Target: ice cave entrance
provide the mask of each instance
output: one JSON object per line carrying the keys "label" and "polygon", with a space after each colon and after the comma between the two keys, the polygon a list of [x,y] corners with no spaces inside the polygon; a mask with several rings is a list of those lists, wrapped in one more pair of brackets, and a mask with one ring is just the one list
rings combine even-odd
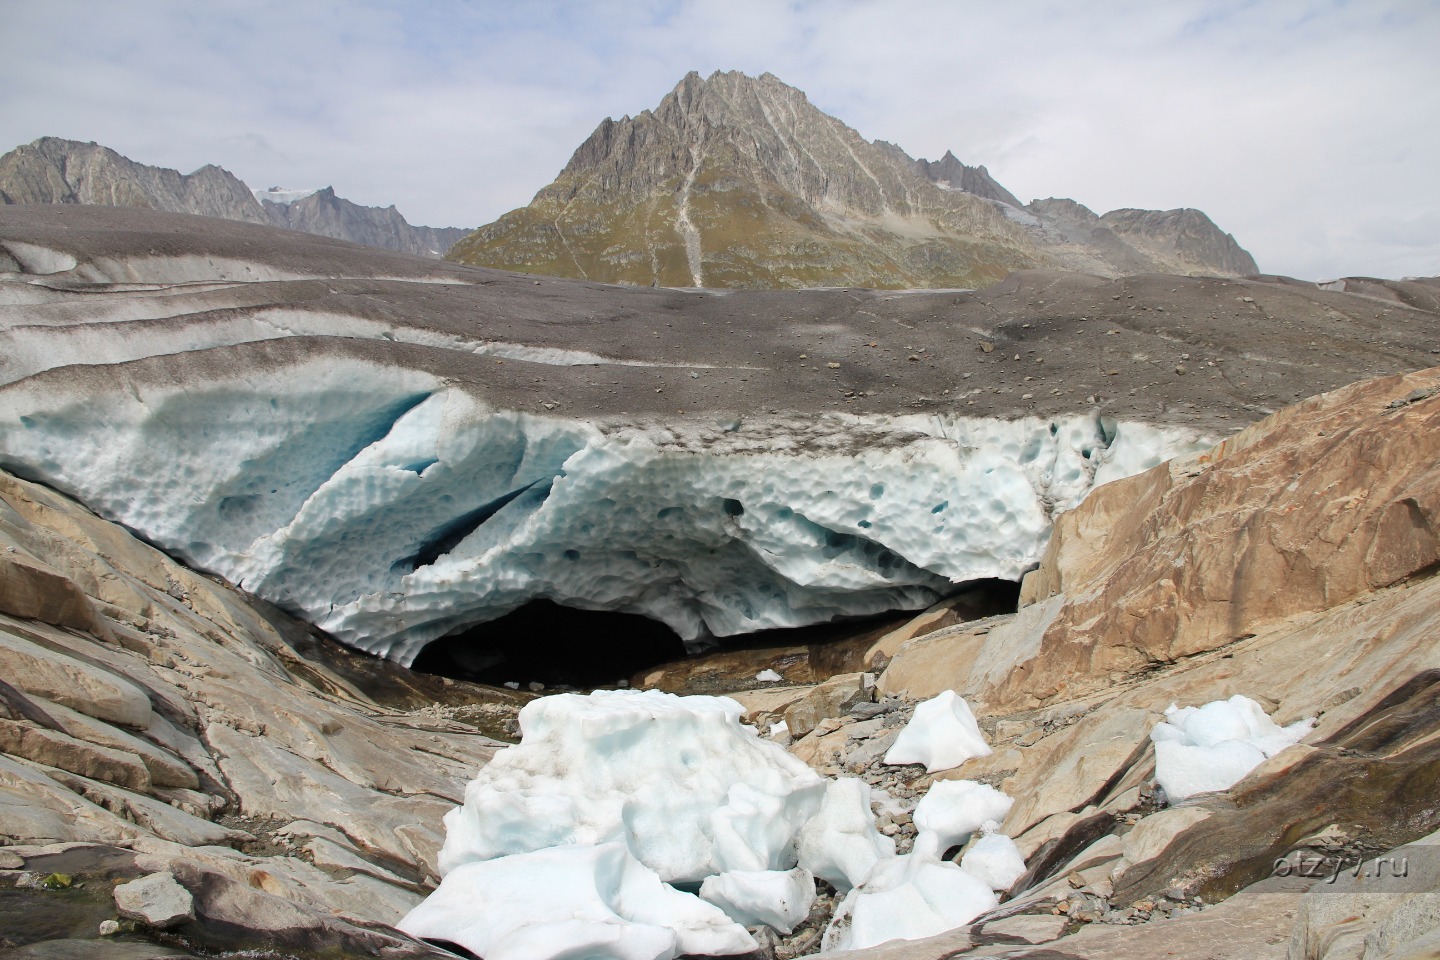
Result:
{"label": "ice cave entrance", "polygon": [[[681,661],[754,651],[761,660],[766,650],[807,646],[817,674],[831,675],[860,669],[860,659],[873,641],[912,618],[917,612],[899,610],[788,629],[774,629],[720,639],[698,653],[689,652],[682,639],[663,623],[640,615],[579,609],[537,599],[503,617],[459,631],[428,644],[411,666],[416,671],[491,685],[541,683],[547,688],[568,687],[583,689],[614,686],[652,668]],[[932,628],[1016,611],[1020,585],[1009,580],[984,579],[961,585],[952,596],[954,610]]]}

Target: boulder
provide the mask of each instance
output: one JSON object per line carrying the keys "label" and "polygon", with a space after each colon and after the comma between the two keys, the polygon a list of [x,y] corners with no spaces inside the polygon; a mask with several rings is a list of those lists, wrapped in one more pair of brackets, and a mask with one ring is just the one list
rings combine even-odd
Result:
{"label": "boulder", "polygon": [[852,673],[834,677],[815,686],[798,701],[785,709],[784,720],[791,735],[798,740],[811,732],[822,720],[845,716],[850,708],[856,704],[873,699],[874,683],[873,674]]}
{"label": "boulder", "polygon": [[190,892],[178,882],[172,873],[167,871],[150,874],[115,887],[113,894],[117,910],[122,916],[159,929],[170,929],[195,918],[194,902]]}

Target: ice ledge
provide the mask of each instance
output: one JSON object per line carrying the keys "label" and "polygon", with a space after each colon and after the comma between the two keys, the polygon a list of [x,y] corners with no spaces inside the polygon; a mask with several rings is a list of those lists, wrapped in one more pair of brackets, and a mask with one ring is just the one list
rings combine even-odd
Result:
{"label": "ice ledge", "polygon": [[960,582],[991,577],[1016,579],[1040,558],[1055,512],[1075,504],[1098,483],[1142,470],[1210,442],[1191,430],[1112,421],[1092,415],[1004,420],[938,416],[680,418],[665,424],[635,420],[574,420],[495,409],[462,388],[420,372],[334,359],[174,386],[113,382],[81,392],[39,385],[0,392],[0,466],[60,488],[200,568],[215,572],[317,623],[356,647],[409,663],[430,640],[498,617],[536,598],[580,608],[638,613],[663,621],[684,637],[723,636],[928,604]]}

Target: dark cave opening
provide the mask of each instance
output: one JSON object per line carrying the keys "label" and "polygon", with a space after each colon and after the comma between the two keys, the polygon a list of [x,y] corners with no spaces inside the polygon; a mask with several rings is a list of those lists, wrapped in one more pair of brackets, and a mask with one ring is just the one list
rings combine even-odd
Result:
{"label": "dark cave opening", "polygon": [[411,666],[418,671],[497,686],[509,682],[579,687],[610,686],[646,667],[683,658],[687,654],[682,639],[664,624],[641,615],[577,609],[538,599],[502,617],[441,638],[427,645]]}
{"label": "dark cave opening", "polygon": [[[732,658],[753,651],[760,660],[766,651],[805,648],[809,671],[786,679],[807,683],[855,669],[855,657],[877,638],[914,618],[921,611],[897,610],[800,627],[775,629],[719,639],[701,653],[689,654],[683,641],[665,624],[637,614],[583,610],[538,599],[502,617],[435,640],[427,645],[411,666],[417,672],[496,686],[512,683],[523,689],[533,683],[549,688],[587,688],[615,686],[653,668],[683,663],[695,664],[716,657]],[[948,598],[950,609],[929,626],[929,630],[1016,611],[1020,585],[1009,580],[987,579],[966,583]]]}

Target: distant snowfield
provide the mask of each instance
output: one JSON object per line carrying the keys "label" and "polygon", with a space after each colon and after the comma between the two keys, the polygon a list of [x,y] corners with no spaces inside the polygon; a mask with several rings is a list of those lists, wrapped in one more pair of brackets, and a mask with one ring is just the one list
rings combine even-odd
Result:
{"label": "distant snowfield", "polygon": [[1076,504],[1092,487],[1209,445],[1195,432],[1085,416],[1004,420],[929,415],[765,417],[720,422],[705,418],[579,420],[501,410],[426,373],[332,358],[272,370],[216,371],[211,379],[78,395],[35,387],[0,394],[0,465],[64,490],[176,554],[310,620],[353,646],[409,664],[429,641],[543,599],[578,608],[640,614],[664,622],[686,639],[731,635],[927,605],[967,580],[1019,577],[1039,560],[1056,511]]}
{"label": "distant snowfield", "polygon": [[287,205],[296,201],[304,199],[318,192],[322,188],[298,189],[288,189],[276,187],[265,190],[251,188],[251,192],[260,203],[267,201],[282,205]]}

